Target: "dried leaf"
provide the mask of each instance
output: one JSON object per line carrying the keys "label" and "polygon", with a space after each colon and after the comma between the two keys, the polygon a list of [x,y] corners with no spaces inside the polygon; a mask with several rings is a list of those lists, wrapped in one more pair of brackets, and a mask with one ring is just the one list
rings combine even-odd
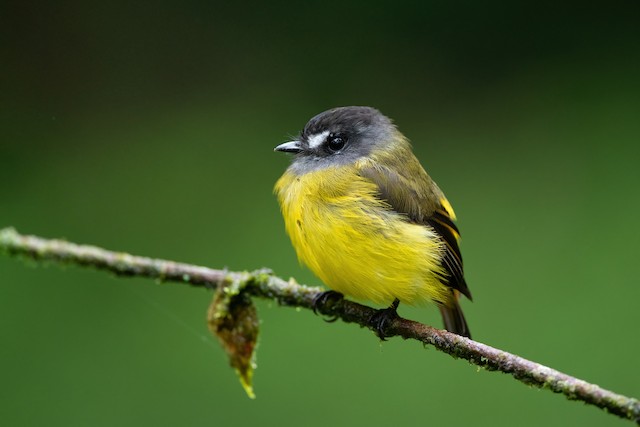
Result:
{"label": "dried leaf", "polygon": [[249,296],[242,293],[231,293],[228,287],[216,292],[208,311],[208,325],[211,333],[218,338],[229,358],[231,366],[236,370],[242,386],[249,397],[253,399],[255,396],[252,385],[252,378],[255,367],[255,352],[259,329],[259,323],[256,309]]}

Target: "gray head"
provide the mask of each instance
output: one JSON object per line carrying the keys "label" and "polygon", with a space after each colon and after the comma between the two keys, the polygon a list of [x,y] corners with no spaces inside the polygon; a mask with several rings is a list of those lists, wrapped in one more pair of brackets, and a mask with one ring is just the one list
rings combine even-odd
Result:
{"label": "gray head", "polygon": [[390,143],[397,131],[391,120],[372,107],[351,106],[349,107],[340,107],[325,111],[315,116],[307,123],[297,139],[277,146],[274,150],[279,151],[294,153],[295,157],[292,168],[299,172],[304,172],[338,164],[350,163],[362,157],[366,157],[375,147],[382,147]]}

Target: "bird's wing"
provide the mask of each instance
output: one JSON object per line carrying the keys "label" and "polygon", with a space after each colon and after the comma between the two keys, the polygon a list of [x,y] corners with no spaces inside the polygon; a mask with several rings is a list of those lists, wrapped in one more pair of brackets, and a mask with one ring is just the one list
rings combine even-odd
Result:
{"label": "bird's wing", "polygon": [[458,243],[460,236],[459,231],[454,222],[455,216],[447,199],[443,197],[440,201],[440,205],[433,214],[427,221],[443,239],[445,242],[445,255],[443,259],[443,264],[448,274],[448,284],[459,291],[471,300],[472,296],[464,278],[463,262]]}
{"label": "bird's wing", "polygon": [[442,192],[426,173],[416,160],[415,163],[392,169],[377,164],[364,166],[359,170],[362,176],[372,181],[377,187],[381,198],[388,202],[395,211],[406,215],[414,223],[430,226],[443,240],[445,244],[445,253],[443,259],[443,266],[447,274],[441,281],[448,286],[459,291],[471,300],[471,294],[464,278],[463,263],[458,243],[460,236],[459,231],[454,222],[455,215],[451,206]]}

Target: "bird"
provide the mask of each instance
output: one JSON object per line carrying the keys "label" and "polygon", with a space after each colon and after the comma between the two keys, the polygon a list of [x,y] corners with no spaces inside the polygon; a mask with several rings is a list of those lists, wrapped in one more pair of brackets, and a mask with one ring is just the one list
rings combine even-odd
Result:
{"label": "bird", "polygon": [[391,318],[396,317],[399,304],[422,305],[432,302],[440,309],[445,330],[470,338],[471,334],[460,304],[462,294],[472,301],[472,296],[465,279],[454,210],[442,191],[422,166],[414,154],[410,143],[391,120],[375,108],[364,106],[348,106],[329,109],[311,118],[296,138],[276,146],[273,150],[292,154],[292,162],[273,187],[284,219],[285,228],[299,259],[331,290],[322,294],[320,301],[333,297],[346,297],[388,306],[371,319],[372,326],[381,339],[385,339],[385,328]]}

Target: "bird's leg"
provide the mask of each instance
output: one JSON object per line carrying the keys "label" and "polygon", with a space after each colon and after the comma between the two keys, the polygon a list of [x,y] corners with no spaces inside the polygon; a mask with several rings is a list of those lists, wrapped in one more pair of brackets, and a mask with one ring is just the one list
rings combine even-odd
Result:
{"label": "bird's leg", "polygon": [[[318,294],[313,298],[312,305],[312,309],[314,314],[318,314],[319,309],[323,308],[329,304],[333,304],[340,301],[344,298],[343,294],[335,291],[330,290]],[[339,317],[335,315],[331,317],[323,319],[328,322],[335,322]]]}
{"label": "bird's leg", "polygon": [[382,341],[386,341],[385,334],[385,330],[389,322],[393,320],[398,317],[397,311],[400,301],[396,298],[393,302],[388,308],[379,310],[369,319],[369,324],[373,327],[376,334]]}

